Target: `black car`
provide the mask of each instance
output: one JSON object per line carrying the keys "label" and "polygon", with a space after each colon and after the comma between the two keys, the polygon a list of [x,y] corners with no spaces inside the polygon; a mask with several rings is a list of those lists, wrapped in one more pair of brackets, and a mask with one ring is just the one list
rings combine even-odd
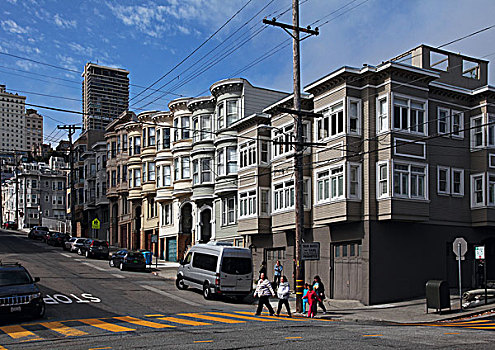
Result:
{"label": "black car", "polygon": [[61,246],[63,247],[67,241],[71,238],[69,234],[60,232],[51,232],[49,237],[46,241],[47,244],[55,246]]}
{"label": "black car", "polygon": [[84,255],[88,258],[93,257],[101,257],[108,260],[109,254],[109,244],[107,241],[101,240],[92,239],[88,239],[84,241],[81,247],[79,247],[78,252],[79,255]]}
{"label": "black car", "polygon": [[142,271],[146,271],[146,263],[145,256],[140,252],[124,250],[120,250],[113,254],[112,255],[109,261],[109,265],[112,267],[118,267],[122,271],[128,269],[133,269]]}
{"label": "black car", "polygon": [[36,318],[43,317],[45,312],[45,304],[43,300],[43,296],[36,284],[40,279],[37,277],[33,279],[26,269],[18,263],[8,264],[4,264],[0,262],[0,315],[10,318],[16,315],[21,316],[28,316]]}
{"label": "black car", "polygon": [[32,239],[43,240],[43,242],[46,238],[46,236],[49,232],[49,231],[48,227],[40,226],[34,226],[30,231],[28,234],[28,238]]}

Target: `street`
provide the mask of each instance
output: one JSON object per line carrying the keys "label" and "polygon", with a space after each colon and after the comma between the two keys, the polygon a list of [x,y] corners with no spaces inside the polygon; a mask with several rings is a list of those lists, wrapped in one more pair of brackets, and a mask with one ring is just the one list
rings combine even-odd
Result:
{"label": "street", "polygon": [[437,324],[408,325],[374,322],[339,322],[339,314],[332,314],[315,319],[260,316],[254,317],[254,305],[245,304],[222,300],[205,301],[200,292],[177,290],[173,280],[168,280],[150,273],[123,271],[109,267],[107,260],[87,259],[40,242],[28,240],[25,235],[2,230],[0,234],[0,259],[4,261],[17,261],[27,268],[33,277],[41,277],[39,285],[44,294],[47,305],[45,318],[38,320],[8,320],[0,325],[0,349],[77,349],[138,349],[185,348],[230,349],[253,348],[296,348],[300,349],[331,348],[357,349],[374,347],[385,348],[428,348],[435,347],[485,349],[492,348],[495,340],[495,324],[492,319],[488,319]]}

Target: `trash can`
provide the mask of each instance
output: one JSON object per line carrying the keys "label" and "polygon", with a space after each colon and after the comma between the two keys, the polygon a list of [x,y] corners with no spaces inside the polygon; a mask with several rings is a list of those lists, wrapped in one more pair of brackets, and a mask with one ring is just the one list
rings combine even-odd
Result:
{"label": "trash can", "polygon": [[450,301],[450,294],[448,284],[446,281],[438,280],[431,280],[426,283],[426,311],[428,314],[428,309],[433,307],[436,311],[441,313],[442,309],[451,308]]}
{"label": "trash can", "polygon": [[152,264],[152,255],[151,251],[145,250],[140,250],[145,257],[146,261],[147,266]]}

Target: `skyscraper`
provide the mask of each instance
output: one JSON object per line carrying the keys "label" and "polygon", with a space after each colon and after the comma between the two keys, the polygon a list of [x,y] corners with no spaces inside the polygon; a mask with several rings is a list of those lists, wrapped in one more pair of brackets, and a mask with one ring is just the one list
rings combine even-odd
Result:
{"label": "skyscraper", "polygon": [[84,130],[97,129],[104,129],[106,125],[119,116],[120,114],[128,109],[129,97],[129,79],[128,77],[129,71],[123,69],[107,67],[88,62],[85,66],[83,74],[82,92],[83,106],[83,126]]}
{"label": "skyscraper", "polygon": [[1,120],[0,135],[0,148],[2,152],[9,151],[26,151],[25,120],[25,103],[26,97],[7,92],[5,85],[0,85],[0,116]]}

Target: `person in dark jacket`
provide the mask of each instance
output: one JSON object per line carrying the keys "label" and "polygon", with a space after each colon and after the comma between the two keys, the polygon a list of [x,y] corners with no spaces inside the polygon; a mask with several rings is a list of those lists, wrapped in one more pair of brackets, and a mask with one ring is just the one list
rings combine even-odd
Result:
{"label": "person in dark jacket", "polygon": [[274,311],[269,301],[269,296],[276,296],[272,288],[270,281],[266,278],[264,273],[261,273],[259,282],[258,280],[256,289],[254,293],[254,297],[259,297],[259,301],[257,309],[255,315],[260,316],[264,305],[266,306],[270,314],[270,316],[274,316]]}
{"label": "person in dark jacket", "polygon": [[259,274],[259,278],[261,278],[261,274],[267,275],[267,265],[266,261],[262,261],[261,266],[260,264]]}
{"label": "person in dark jacket", "polygon": [[326,309],[323,303],[323,301],[325,298],[325,288],[318,274],[314,278],[313,285],[313,289],[316,293],[318,296],[317,305],[323,310],[323,314],[326,314]]}

